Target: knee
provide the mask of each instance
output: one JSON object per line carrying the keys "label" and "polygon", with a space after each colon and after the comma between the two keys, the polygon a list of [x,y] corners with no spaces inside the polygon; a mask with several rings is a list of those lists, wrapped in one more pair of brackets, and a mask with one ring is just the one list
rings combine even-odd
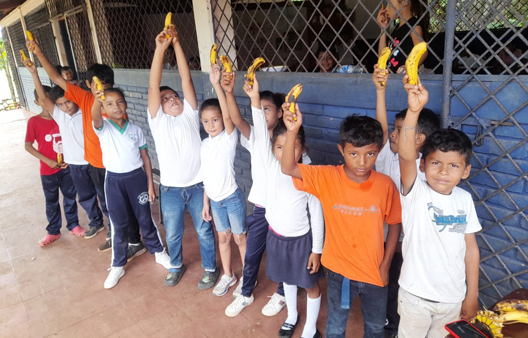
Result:
{"label": "knee", "polygon": [[320,288],[318,283],[316,283],[315,286],[309,289],[307,289],[307,293],[309,297],[309,298],[313,299],[318,298],[321,296]]}
{"label": "knee", "polygon": [[218,240],[220,245],[229,245],[231,238],[231,234],[230,230],[228,230],[224,231],[218,232]]}
{"label": "knee", "polygon": [[240,234],[235,234],[234,236],[235,242],[238,246],[242,246],[246,245],[246,239],[247,241],[246,234],[244,233]]}

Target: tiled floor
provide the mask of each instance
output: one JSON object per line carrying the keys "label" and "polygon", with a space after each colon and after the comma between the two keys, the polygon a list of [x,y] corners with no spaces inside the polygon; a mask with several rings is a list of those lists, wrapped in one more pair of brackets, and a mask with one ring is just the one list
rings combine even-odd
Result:
{"label": "tiled floor", "polygon": [[[154,262],[154,257],[147,253],[137,258],[126,266],[126,274],[114,289],[104,290],[103,285],[110,262],[111,252],[99,253],[97,249],[104,239],[104,232],[89,240],[72,236],[63,228],[62,237],[48,248],[40,248],[36,242],[45,235],[45,205],[38,172],[38,161],[25,152],[23,145],[27,118],[31,115],[23,111],[0,112],[0,245],[0,337],[72,337],[76,338],[119,337],[189,337],[249,337],[253,338],[276,337],[279,328],[286,316],[285,310],[275,317],[266,317],[259,313],[277,286],[266,279],[264,263],[259,274],[259,283],[255,291],[255,302],[234,319],[226,317],[223,310],[233,300],[231,293],[221,298],[214,297],[210,291],[197,291],[197,283],[202,273],[198,243],[190,219],[186,217],[186,231],[184,237],[184,260],[188,270],[178,286],[172,288],[164,287],[163,280],[168,271]],[[362,337],[361,314],[356,300],[349,320],[347,337]],[[317,327],[323,332],[326,324],[326,294],[325,293]],[[301,319],[305,318],[306,293],[300,290],[298,300]],[[83,210],[79,208],[80,224],[86,228],[87,220]],[[234,258],[234,271],[240,276],[241,263],[239,258]],[[301,321],[296,337],[300,337],[304,321]],[[164,228],[159,227],[164,237]],[[323,291],[326,284],[322,281]]]}

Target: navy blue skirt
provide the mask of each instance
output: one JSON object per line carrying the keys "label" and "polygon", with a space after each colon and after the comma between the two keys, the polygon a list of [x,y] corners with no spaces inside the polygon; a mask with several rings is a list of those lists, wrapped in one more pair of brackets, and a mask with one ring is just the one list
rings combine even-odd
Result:
{"label": "navy blue skirt", "polygon": [[297,237],[286,237],[280,236],[268,229],[266,244],[266,273],[269,279],[277,283],[281,282],[307,289],[314,287],[320,277],[324,277],[322,265],[317,273],[313,274],[307,269],[309,257],[312,252],[312,232],[310,231],[304,235]]}

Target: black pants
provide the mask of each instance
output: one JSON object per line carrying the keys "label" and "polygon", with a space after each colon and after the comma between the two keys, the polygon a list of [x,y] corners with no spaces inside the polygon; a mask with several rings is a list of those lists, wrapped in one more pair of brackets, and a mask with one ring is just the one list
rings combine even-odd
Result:
{"label": "black pants", "polygon": [[400,317],[398,313],[398,294],[399,286],[398,282],[400,274],[403,261],[402,252],[395,252],[393,257],[389,271],[388,297],[387,304],[387,319],[388,323],[385,327],[385,333],[390,334],[397,334],[399,325]]}
{"label": "black pants", "polygon": [[41,175],[41,180],[46,202],[46,214],[48,222],[46,229],[48,234],[53,235],[59,235],[62,224],[61,210],[59,202],[59,189],[63,195],[63,203],[64,211],[67,222],[67,229],[71,230],[79,225],[77,209],[76,196],[77,193],[70,174],[70,169],[63,169],[52,175]]}
{"label": "black pants", "polygon": [[[109,221],[108,223],[109,229],[107,236],[108,240],[111,236],[111,223],[108,212],[105,196],[105,188],[104,190],[105,183],[106,169],[102,168],[98,168],[91,165],[89,165],[89,174],[91,179],[95,186],[103,214],[106,216]],[[139,225],[135,217],[130,217],[128,227],[128,243],[136,244],[140,242],[141,240],[139,229]]]}

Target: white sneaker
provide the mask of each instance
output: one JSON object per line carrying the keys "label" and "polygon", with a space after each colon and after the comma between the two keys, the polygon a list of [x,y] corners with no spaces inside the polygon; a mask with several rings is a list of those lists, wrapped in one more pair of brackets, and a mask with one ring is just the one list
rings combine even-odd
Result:
{"label": "white sneaker", "polygon": [[[239,283],[237,287],[233,293],[233,297],[236,298],[242,294],[243,280],[243,276],[239,279]],[[258,283],[256,280],[255,283],[255,287],[256,287]]]}
{"label": "white sneaker", "polygon": [[168,270],[171,268],[170,256],[167,254],[165,249],[164,248],[162,252],[156,252],[155,255],[155,262],[161,265]]}
{"label": "white sneaker", "polygon": [[114,287],[118,282],[121,277],[125,274],[125,271],[123,267],[111,267],[109,270],[109,274],[104,283],[104,288],[106,289],[110,289]]}
{"label": "white sneaker", "polygon": [[264,306],[262,310],[262,314],[266,316],[274,316],[278,314],[285,306],[286,305],[285,298],[285,297],[277,293],[275,293],[269,298],[271,298],[268,303]]}
{"label": "white sneaker", "polygon": [[230,317],[234,317],[238,315],[244,308],[253,303],[254,299],[253,295],[250,296],[252,297],[245,297],[241,295],[240,295],[226,308],[225,312],[226,316]]}
{"label": "white sneaker", "polygon": [[217,284],[213,290],[213,295],[218,296],[222,296],[226,294],[229,288],[230,287],[236,284],[237,280],[237,279],[234,273],[231,277],[224,274],[221,278],[220,282]]}

